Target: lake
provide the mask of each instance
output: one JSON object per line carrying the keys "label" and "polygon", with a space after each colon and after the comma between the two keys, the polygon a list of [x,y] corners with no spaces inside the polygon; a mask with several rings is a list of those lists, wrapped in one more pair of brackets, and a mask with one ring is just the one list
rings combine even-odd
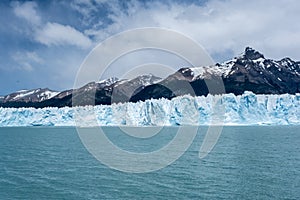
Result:
{"label": "lake", "polygon": [[[156,171],[145,173],[127,173],[112,169],[102,163],[86,150],[79,137],[75,128],[69,127],[36,127],[0,128],[0,199],[300,199],[300,126],[229,126],[225,127],[214,149],[203,159],[199,159],[199,149],[208,127],[199,127],[198,132],[192,144],[180,158],[168,166]],[[140,152],[154,151],[161,148],[174,138],[177,127],[166,128],[163,132],[150,138],[136,138],[123,134],[118,127],[106,127],[105,131],[110,140],[124,150]],[[114,159],[113,152],[104,152],[110,155]],[[140,165],[137,161],[134,165]]]}

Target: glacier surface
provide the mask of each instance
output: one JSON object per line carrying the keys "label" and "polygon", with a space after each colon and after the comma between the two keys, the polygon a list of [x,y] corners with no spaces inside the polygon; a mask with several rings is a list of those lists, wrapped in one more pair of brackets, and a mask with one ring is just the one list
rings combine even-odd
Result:
{"label": "glacier surface", "polygon": [[91,106],[78,107],[50,108],[37,109],[33,108],[0,108],[0,127],[15,126],[112,126],[166,126],[189,125],[300,125],[300,94],[292,95],[288,94],[278,95],[256,95],[250,92],[246,92],[242,95],[236,96],[232,94],[200,96],[198,97],[187,96],[177,97],[171,100],[163,99],[156,100],[152,99],[144,102]]}

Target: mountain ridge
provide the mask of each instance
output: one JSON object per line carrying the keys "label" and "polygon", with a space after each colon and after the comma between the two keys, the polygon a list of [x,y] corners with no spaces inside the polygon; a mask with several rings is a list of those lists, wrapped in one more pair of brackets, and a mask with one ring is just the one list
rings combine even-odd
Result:
{"label": "mountain ridge", "polygon": [[[141,75],[135,78],[126,80],[124,79],[111,78],[97,82],[91,82],[77,89],[66,90],[61,92],[54,91],[47,88],[43,89],[37,89],[15,92],[0,98],[0,107],[34,107],[38,108],[47,107],[57,107],[72,106],[72,100],[76,99],[76,105],[80,106],[89,105],[97,105],[101,104],[108,105],[115,103],[144,101],[151,98],[155,99],[164,98],[170,99],[187,94],[194,96],[198,96],[211,94],[232,93],[236,95],[242,94],[246,91],[250,91],[256,94],[282,94],[286,93],[291,94],[300,93],[300,61],[294,61],[287,57],[277,61],[265,58],[263,54],[250,47],[246,47],[244,53],[228,61],[210,66],[190,67],[181,68],[177,71],[164,79],[151,75]],[[214,82],[214,85],[221,85],[223,82],[225,91],[219,90],[210,90],[206,85],[210,82]]]}

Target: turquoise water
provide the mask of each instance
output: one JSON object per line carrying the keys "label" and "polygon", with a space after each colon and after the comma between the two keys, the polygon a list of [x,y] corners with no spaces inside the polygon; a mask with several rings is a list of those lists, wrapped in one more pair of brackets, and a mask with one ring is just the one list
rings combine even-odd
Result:
{"label": "turquoise water", "polygon": [[[110,169],[95,159],[83,146],[74,128],[0,128],[0,199],[300,199],[300,126],[272,126],[260,127],[254,126],[252,127],[225,127],[217,144],[211,153],[201,161],[198,157],[198,152],[207,128],[201,126],[193,143],[185,154],[174,163],[158,171],[139,174],[126,173]],[[173,138],[177,128],[168,128],[164,134],[160,134],[148,140],[134,138],[121,134],[117,128],[106,128],[110,139],[124,149],[140,151],[152,151],[165,145]]]}

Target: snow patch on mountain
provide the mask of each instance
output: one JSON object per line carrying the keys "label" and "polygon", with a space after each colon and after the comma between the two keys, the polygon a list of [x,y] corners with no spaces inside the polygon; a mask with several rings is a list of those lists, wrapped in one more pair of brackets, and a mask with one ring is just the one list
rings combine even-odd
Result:
{"label": "snow patch on mountain", "polygon": [[212,75],[215,76],[221,77],[222,76],[226,76],[231,72],[232,68],[233,65],[230,63],[224,63],[226,64],[208,66],[204,66],[200,67],[190,68],[192,70],[193,80],[195,80],[199,78],[203,79],[208,78]]}
{"label": "snow patch on mountain", "polygon": [[34,90],[21,92],[15,96],[11,98],[13,99],[11,100],[17,100],[26,96],[31,95],[37,92],[39,92],[39,88],[38,90]]}
{"label": "snow patch on mountain", "polygon": [[115,77],[112,77],[110,78],[96,82],[98,84],[100,84],[104,86],[109,86],[117,82],[119,79]]}
{"label": "snow patch on mountain", "polygon": [[41,100],[39,101],[43,101],[49,99],[50,99],[60,93],[61,92],[50,91],[47,91],[43,92],[37,95],[37,97]]}
{"label": "snow patch on mountain", "polygon": [[38,89],[28,90],[21,90],[11,94],[4,97],[3,101],[18,101],[23,100],[27,101],[32,100],[40,102],[51,98],[60,93],[58,92],[47,89],[43,89],[39,88]]}

